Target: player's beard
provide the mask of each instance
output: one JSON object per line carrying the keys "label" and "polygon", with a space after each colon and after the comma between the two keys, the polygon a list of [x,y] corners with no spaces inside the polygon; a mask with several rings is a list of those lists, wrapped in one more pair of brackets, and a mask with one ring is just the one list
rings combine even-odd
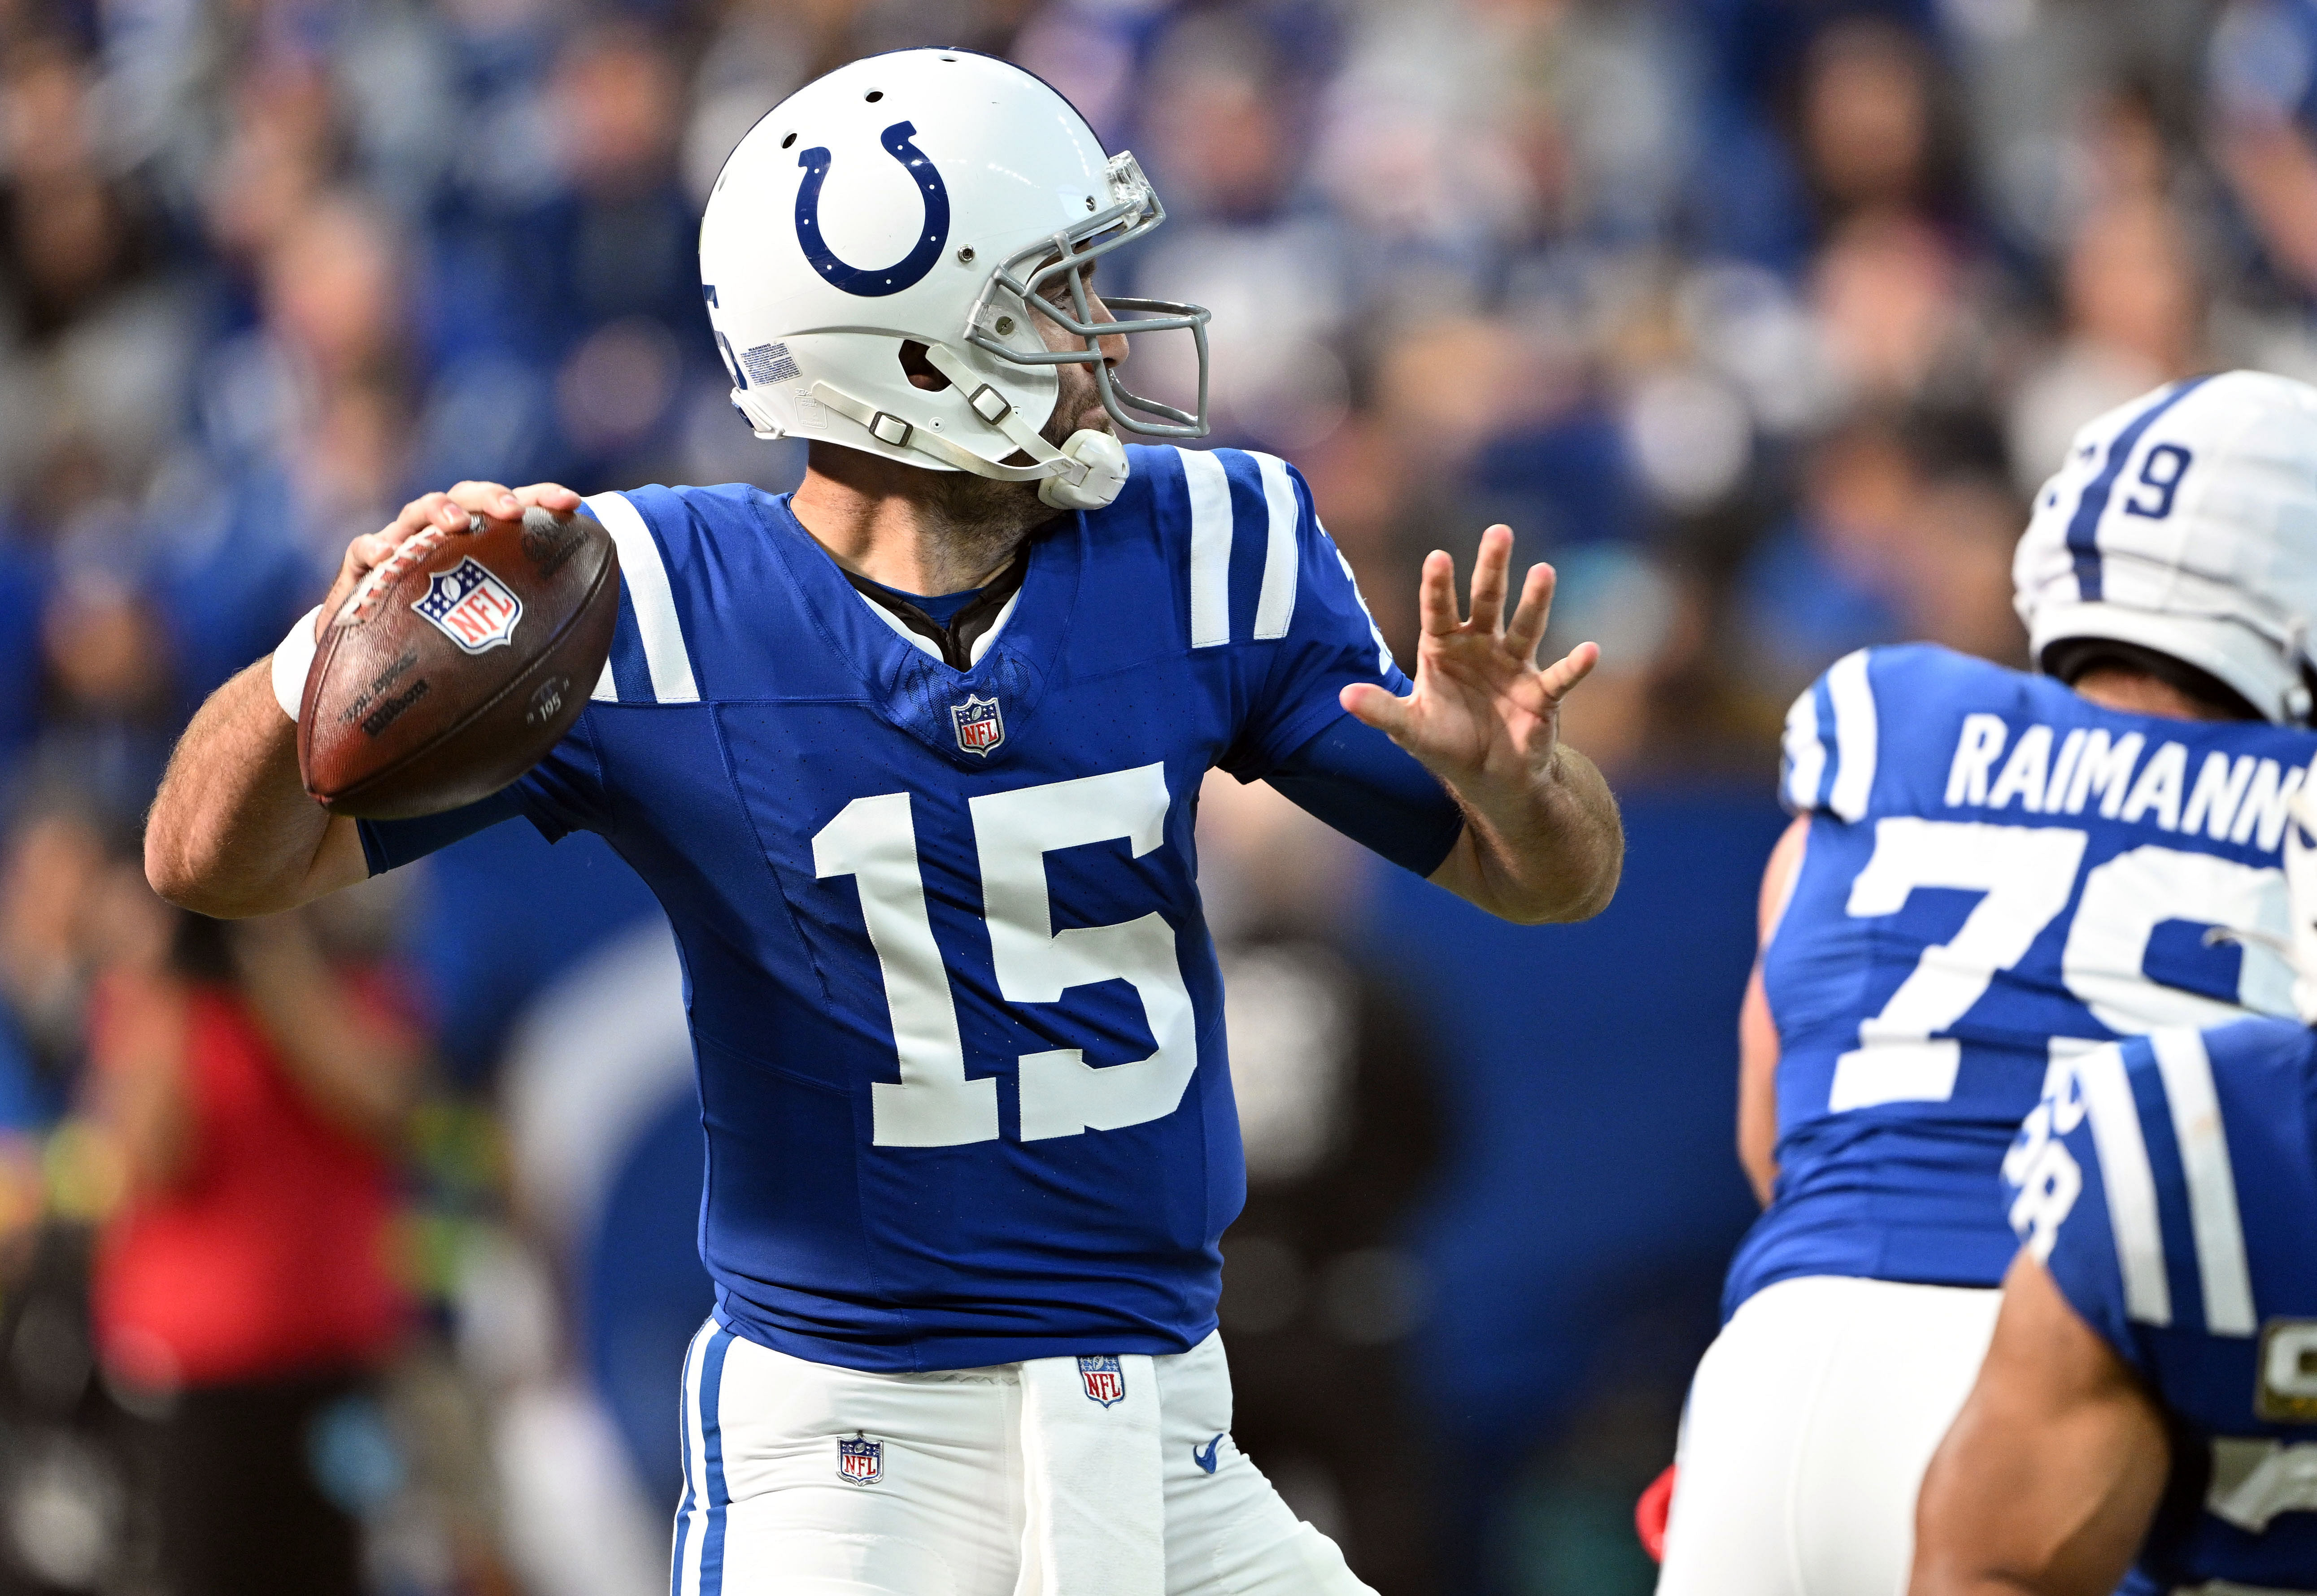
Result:
{"label": "player's beard", "polygon": [[[961,471],[926,473],[930,480],[921,504],[926,529],[945,544],[963,568],[993,573],[1010,558],[1022,539],[1062,514],[1038,499],[1038,482],[1000,482]],[[1058,396],[1051,415],[1039,432],[1046,442],[1058,449],[1078,430],[1114,431],[1111,416],[1102,404],[1098,387],[1088,365],[1073,363],[1058,366]],[[1029,464],[1027,457],[1018,452],[1006,463]]]}

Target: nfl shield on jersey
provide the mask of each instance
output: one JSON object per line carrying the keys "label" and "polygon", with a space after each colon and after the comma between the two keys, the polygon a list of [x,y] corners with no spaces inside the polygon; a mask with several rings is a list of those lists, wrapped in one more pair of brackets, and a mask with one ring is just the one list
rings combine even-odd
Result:
{"label": "nfl shield on jersey", "polygon": [[744,486],[641,489],[588,501],[619,546],[624,591],[610,662],[574,732],[514,792],[542,831],[598,830],[658,892],[683,954],[709,1155],[700,1239],[724,1322],[755,1342],[812,1360],[879,1371],[971,1368],[1087,1351],[1086,1396],[1105,1405],[1125,1395],[1116,1353],[1181,1353],[1214,1328],[1221,1232],[1242,1203],[1244,1171],[1226,1063],[1219,974],[1194,887],[1194,806],[1211,766],[1254,780],[1342,717],[1337,693],[1355,680],[1406,691],[1298,477],[1270,456],[1142,448],[1115,504],[1060,521],[1035,539],[1020,590],[962,672],[856,592],[779,499]]}
{"label": "nfl shield on jersey", "polygon": [[2252,1021],[2206,1032],[2169,1029],[2088,1055],[2060,1078],[2024,1126],[2005,1166],[2013,1223],[2075,1309],[2139,1373],[2172,1417],[2174,1482],[2125,1596],[2159,1596],[2179,1589],[2317,1592],[2317,1036],[2295,1021]]}
{"label": "nfl shield on jersey", "polygon": [[1004,742],[1005,727],[1001,704],[994,698],[984,698],[969,693],[962,701],[953,706],[951,712],[960,748],[970,753],[988,754]]}
{"label": "nfl shield on jersey", "polygon": [[2293,973],[2277,950],[2292,930],[2279,854],[2289,804],[2306,779],[2317,736],[2258,722],[2194,722],[2109,711],[2059,684],[1923,645],[1847,655],[1800,699],[1786,723],[1784,797],[1812,819],[1806,854],[1762,970],[1781,1045],[1777,1191],[1732,1263],[1725,1313],[1772,1281],[1805,1275],[1846,1275],[1937,1285],[1996,1286],[2015,1248],[1993,1191],[2000,1158],[2055,1065],[2103,1042],[2166,1026],[2209,1026],[2255,1014],[2292,1013]]}

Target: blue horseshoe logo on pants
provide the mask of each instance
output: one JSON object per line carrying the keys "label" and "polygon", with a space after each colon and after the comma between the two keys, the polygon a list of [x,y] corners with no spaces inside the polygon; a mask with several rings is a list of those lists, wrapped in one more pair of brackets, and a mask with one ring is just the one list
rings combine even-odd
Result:
{"label": "blue horseshoe logo on pants", "polygon": [[911,175],[921,192],[924,206],[924,230],[914,247],[898,263],[881,269],[863,269],[845,263],[828,247],[817,216],[821,188],[833,160],[828,148],[818,147],[801,152],[799,164],[807,173],[798,192],[794,217],[799,241],[810,263],[834,288],[860,297],[883,297],[902,291],[922,280],[938,259],[949,236],[950,202],[940,174],[911,141],[917,129],[907,120],[888,126],[880,136],[880,143]]}

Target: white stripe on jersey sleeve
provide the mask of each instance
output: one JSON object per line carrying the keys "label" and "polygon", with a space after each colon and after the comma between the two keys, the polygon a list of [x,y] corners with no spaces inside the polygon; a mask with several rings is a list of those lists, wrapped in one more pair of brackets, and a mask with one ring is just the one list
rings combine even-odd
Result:
{"label": "white stripe on jersey sleeve", "polygon": [[[1394,663],[1390,647],[1359,588],[1356,576],[1347,559],[1334,544],[1332,538],[1328,537],[1329,548],[1334,548],[1340,567],[1369,626],[1372,638],[1377,646],[1377,673],[1380,677],[1388,677]],[[1320,530],[1325,537],[1325,529],[1322,525]]]}
{"label": "white stripe on jersey sleeve", "polygon": [[621,573],[636,615],[654,701],[663,704],[699,702],[700,696],[673,598],[672,588],[656,540],[640,512],[620,493],[604,493],[587,498],[584,503],[611,534],[619,550]]}
{"label": "white stripe on jersey sleeve", "polygon": [[1879,732],[1875,707],[1868,680],[1866,653],[1861,649],[1843,657],[1827,671],[1826,679],[1834,711],[1837,764],[1828,805],[1835,814],[1855,823],[1865,815],[1877,765]]}
{"label": "white stripe on jersey sleeve", "polygon": [[1191,646],[1194,648],[1229,644],[1230,640],[1230,569],[1233,534],[1233,516],[1229,481],[1222,461],[1212,452],[1178,449],[1187,493],[1191,528],[1190,612]]}
{"label": "white stripe on jersey sleeve", "polygon": [[1788,712],[1782,743],[1787,763],[1785,791],[1788,804],[1799,813],[1815,809],[1825,765],[1825,748],[1820,740],[1814,687],[1803,691]]}
{"label": "white stripe on jersey sleeve", "polygon": [[608,656],[590,697],[593,701],[616,702],[618,697],[616,684],[611,663]]}
{"label": "white stripe on jersey sleeve", "polygon": [[2076,1065],[2079,1081],[2089,1110],[2130,1318],[2159,1327],[2171,1324],[2171,1307],[2153,1180],[2134,1101],[2119,1047],[2111,1044],[2084,1057]]}
{"label": "white stripe on jersey sleeve", "polygon": [[2189,1029],[2154,1031],[2149,1038],[2165,1089],[2183,1166],[2208,1334],[2250,1337],[2257,1325],[2232,1167],[2205,1047],[2200,1034]]}
{"label": "white stripe on jersey sleeve", "polygon": [[1252,637],[1257,640],[1277,639],[1287,636],[1295,606],[1299,565],[1296,532],[1301,511],[1285,461],[1269,454],[1250,452],[1260,471],[1268,520],[1265,562]]}

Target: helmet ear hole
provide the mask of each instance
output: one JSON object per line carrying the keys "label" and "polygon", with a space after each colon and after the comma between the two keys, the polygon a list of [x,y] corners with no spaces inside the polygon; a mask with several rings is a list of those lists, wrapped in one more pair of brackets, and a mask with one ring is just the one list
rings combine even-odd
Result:
{"label": "helmet ear hole", "polygon": [[933,366],[928,358],[928,345],[916,340],[903,340],[899,345],[899,361],[903,372],[914,387],[928,391],[941,391],[952,387],[950,379]]}

